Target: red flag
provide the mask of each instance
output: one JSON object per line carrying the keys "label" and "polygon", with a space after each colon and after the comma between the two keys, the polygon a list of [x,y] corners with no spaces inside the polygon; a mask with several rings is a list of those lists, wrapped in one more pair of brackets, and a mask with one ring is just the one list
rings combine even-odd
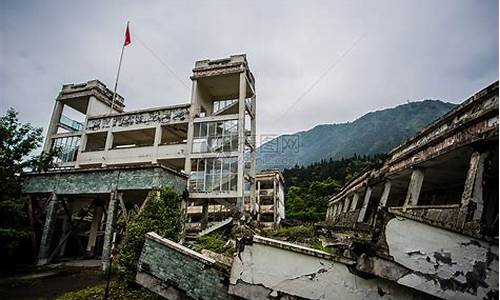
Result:
{"label": "red flag", "polygon": [[131,42],[131,37],[129,28],[129,24],[127,22],[127,29],[126,27],[125,37],[124,46],[126,46],[130,44]]}

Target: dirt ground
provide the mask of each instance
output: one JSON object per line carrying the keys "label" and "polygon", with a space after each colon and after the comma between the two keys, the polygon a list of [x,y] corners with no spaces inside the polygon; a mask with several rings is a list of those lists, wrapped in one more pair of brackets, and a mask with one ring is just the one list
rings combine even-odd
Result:
{"label": "dirt ground", "polygon": [[13,277],[8,277],[0,278],[0,299],[50,299],[69,291],[73,291],[92,286],[105,282],[106,278],[102,272],[97,269],[58,268],[54,270],[46,270],[21,274],[17,274]]}

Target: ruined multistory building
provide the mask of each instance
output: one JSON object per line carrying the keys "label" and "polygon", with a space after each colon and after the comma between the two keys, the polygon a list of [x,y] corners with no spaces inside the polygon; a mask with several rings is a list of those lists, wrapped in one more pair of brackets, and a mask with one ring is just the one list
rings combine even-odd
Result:
{"label": "ruined multistory building", "polygon": [[[99,81],[95,80],[80,84],[65,84],[55,102],[43,150],[58,149],[57,167],[46,172],[25,174],[23,192],[30,197],[32,223],[37,234],[33,238],[33,245],[39,244],[39,264],[44,264],[56,257],[72,255],[102,256],[105,261],[109,255],[113,226],[119,213],[127,219],[129,210],[139,210],[149,193],[165,186],[172,187],[181,194],[187,189],[189,194],[186,206],[187,217],[186,232],[197,232],[246,210],[258,215],[255,195],[256,105],[255,79],[250,70],[245,55],[235,55],[224,59],[196,61],[192,76],[191,103],[124,112],[124,98],[112,92]],[[81,119],[68,118],[69,114]]]}
{"label": "ruined multistory building", "polygon": [[341,191],[330,199],[326,220],[331,227],[337,246],[358,257],[357,269],[427,293],[434,296],[446,298],[498,298],[498,171],[498,81],[477,93],[425,128],[408,141],[392,150],[384,161],[366,171],[346,184]]}
{"label": "ruined multistory building", "polygon": [[284,187],[284,179],[282,173],[278,170],[266,170],[268,171],[263,171],[256,175],[256,200],[258,213],[257,215],[257,219],[260,223],[269,227],[279,225],[280,221],[285,218]]}
{"label": "ruined multistory building", "polygon": [[207,252],[199,253],[152,233],[148,233],[140,261],[136,281],[145,287],[169,299],[498,299],[498,81],[477,93],[421,131],[414,137],[391,151],[386,159],[378,162],[350,181],[330,200],[325,224],[317,224],[315,239],[321,240],[321,250],[255,234],[238,240],[235,254],[230,265]]}

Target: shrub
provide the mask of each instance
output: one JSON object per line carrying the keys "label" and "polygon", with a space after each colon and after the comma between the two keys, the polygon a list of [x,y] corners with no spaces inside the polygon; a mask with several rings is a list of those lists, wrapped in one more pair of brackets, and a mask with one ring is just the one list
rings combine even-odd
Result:
{"label": "shrub", "polygon": [[182,227],[184,222],[182,208],[181,210],[182,198],[174,191],[168,187],[156,193],[151,193],[141,213],[133,217],[129,223],[123,240],[118,247],[118,251],[116,260],[120,268],[120,275],[121,279],[128,283],[134,282],[135,277],[137,270],[137,266],[144,243],[146,233],[153,231],[166,238],[176,241],[180,240],[182,232]]}

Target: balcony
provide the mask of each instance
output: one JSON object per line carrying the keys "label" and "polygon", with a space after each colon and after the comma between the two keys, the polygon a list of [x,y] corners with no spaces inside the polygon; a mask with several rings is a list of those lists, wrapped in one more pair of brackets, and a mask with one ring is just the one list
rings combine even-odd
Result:
{"label": "balcony", "polygon": [[152,163],[161,160],[185,158],[186,144],[184,143],[178,144],[160,145],[156,148],[155,146],[133,147],[127,148],[117,148],[108,150],[107,152],[103,150],[99,151],[92,151],[82,152],[78,159],[78,165],[90,165],[105,164],[109,165],[116,164]]}

